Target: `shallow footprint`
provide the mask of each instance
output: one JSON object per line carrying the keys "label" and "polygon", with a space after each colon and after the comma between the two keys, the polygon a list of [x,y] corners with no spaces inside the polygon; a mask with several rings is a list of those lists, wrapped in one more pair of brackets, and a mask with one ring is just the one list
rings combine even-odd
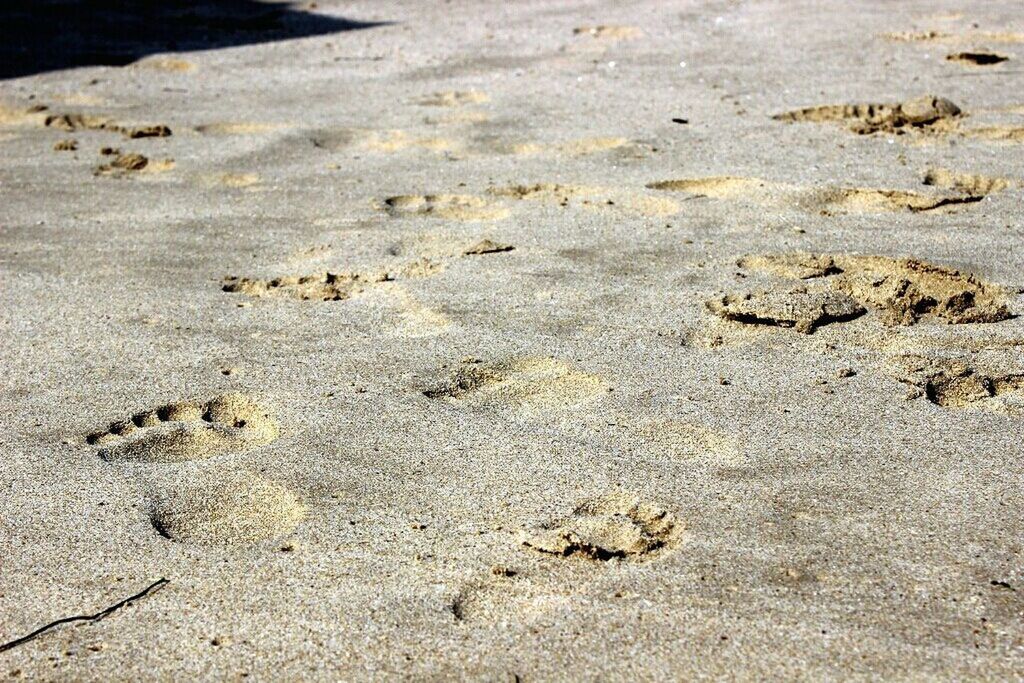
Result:
{"label": "shallow footprint", "polygon": [[415,216],[427,216],[451,220],[470,221],[486,221],[503,219],[509,215],[509,210],[499,203],[471,195],[439,194],[433,195],[401,195],[389,197],[383,200],[381,208],[393,217]]}
{"label": "shallow footprint", "polygon": [[575,405],[607,391],[607,383],[600,377],[577,370],[567,363],[553,358],[535,357],[518,357],[490,363],[468,362],[448,380],[423,392],[428,398],[453,400],[475,406],[507,406],[527,412]]}
{"label": "shallow footprint", "polygon": [[280,435],[277,423],[262,406],[244,394],[231,392],[216,397],[205,403],[187,401],[169,404],[136,414],[129,418],[111,424],[107,429],[89,435],[86,442],[100,447],[98,455],[108,462],[145,462],[162,463],[179,462],[209,458],[226,452],[247,450],[273,441]]}
{"label": "shallow footprint", "polygon": [[281,536],[291,532],[305,516],[305,507],[288,488],[249,472],[238,472],[218,476],[215,480],[201,481],[182,480],[180,486],[164,486],[150,503],[149,518],[154,527],[162,536],[177,542],[213,545],[218,544],[244,544]]}

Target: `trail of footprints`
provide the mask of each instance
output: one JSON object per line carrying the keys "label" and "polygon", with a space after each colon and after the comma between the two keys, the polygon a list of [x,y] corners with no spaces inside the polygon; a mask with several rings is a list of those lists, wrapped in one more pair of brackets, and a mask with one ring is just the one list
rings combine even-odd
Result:
{"label": "trail of footprints", "polygon": [[[931,319],[953,324],[996,322],[1010,317],[1005,289],[966,273],[914,259],[873,256],[789,253],[747,256],[738,262],[739,267],[783,280],[785,284],[720,296],[706,302],[708,310],[724,319],[745,324],[790,328],[808,334],[823,326],[851,321],[873,311],[885,325],[911,325]],[[671,192],[819,211],[926,212],[974,203],[1009,186],[1005,179],[932,168],[922,183],[948,192],[842,187],[806,188],[754,178],[727,176],[666,180],[648,184],[654,195],[630,190],[549,183],[489,188],[483,195],[453,194],[396,195],[382,199],[378,208],[392,218],[429,218],[469,222],[502,220],[512,215],[508,203],[528,201],[664,217],[681,211],[680,203],[660,193]],[[281,430],[265,407],[244,394],[226,393],[204,402],[180,402],[137,413],[87,437],[99,457],[115,466],[180,467],[246,453],[276,441]],[[181,473],[179,485],[155,488],[149,499],[149,518],[156,532],[173,541],[209,544],[252,543],[290,533],[306,516],[305,506],[290,489],[244,469]],[[668,510],[633,496],[616,494],[585,500],[564,517],[520,533],[522,547],[544,555],[601,562],[650,560],[681,542],[683,526]],[[426,398],[470,409],[509,409],[529,417],[579,406],[610,390],[607,381],[555,358],[523,356],[488,362],[469,359],[446,378],[421,391]],[[784,123],[836,123],[858,134],[938,136],[956,134],[991,140],[1024,141],[1024,129],[1013,127],[961,128],[967,114],[951,100],[931,95],[901,102],[812,106],[778,114],[773,118]],[[511,251],[514,247],[484,238],[432,257],[422,255],[393,267],[268,278],[227,277],[222,284],[224,292],[302,300],[343,301],[389,281],[433,276],[450,259]],[[992,406],[1004,412],[1024,412],[1024,372],[998,372],[976,363],[911,356],[895,360],[899,378],[941,407]],[[578,156],[628,148],[635,144],[622,137],[585,138],[561,143],[465,141],[393,131],[348,129],[314,135],[313,144],[331,150],[358,148],[388,153],[409,150],[501,154]],[[171,135],[167,126],[126,127],[102,117],[37,112],[46,126],[64,131],[95,130],[118,132],[131,139]],[[419,98],[416,105],[454,109],[488,103],[486,94],[475,91],[447,91]],[[628,40],[640,35],[633,27],[598,26],[577,28],[576,34],[603,40]],[[252,134],[272,127],[226,122],[196,128],[205,135]],[[115,175],[144,168],[149,161],[139,155],[119,155],[98,173]],[[1004,55],[976,51],[949,54],[947,60],[977,66],[1005,62]],[[462,596],[456,615],[467,616],[482,597]],[[739,448],[718,438],[713,443],[737,461]],[[704,443],[709,437],[686,426],[684,437]],[[930,34],[894,40],[939,40],[945,37]],[[475,123],[488,117],[482,114],[450,120]]]}

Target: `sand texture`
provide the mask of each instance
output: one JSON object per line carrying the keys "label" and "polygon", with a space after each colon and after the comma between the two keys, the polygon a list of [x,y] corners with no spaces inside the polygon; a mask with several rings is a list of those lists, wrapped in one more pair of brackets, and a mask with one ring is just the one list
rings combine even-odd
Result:
{"label": "sand texture", "polygon": [[39,1],[0,10],[0,215],[0,680],[142,680],[369,681],[1024,680],[1024,16],[1019,2],[521,1],[320,0],[291,5],[230,0],[152,3],[157,18],[128,24],[118,49],[95,23],[67,39],[75,53],[21,47],[29,6],[46,7],[67,36],[69,2]]}

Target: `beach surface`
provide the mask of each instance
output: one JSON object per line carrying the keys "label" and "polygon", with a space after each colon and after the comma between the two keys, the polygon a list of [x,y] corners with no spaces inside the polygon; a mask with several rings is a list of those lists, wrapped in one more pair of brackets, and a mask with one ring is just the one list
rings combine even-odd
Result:
{"label": "beach surface", "polygon": [[158,19],[181,35],[135,36],[126,52],[87,42],[63,63],[50,44],[8,55],[0,91],[0,594],[0,677],[29,680],[1011,680],[1024,678],[1024,170],[1024,22],[1018,2],[538,2],[321,1],[279,7],[238,1],[181,12],[169,2]]}

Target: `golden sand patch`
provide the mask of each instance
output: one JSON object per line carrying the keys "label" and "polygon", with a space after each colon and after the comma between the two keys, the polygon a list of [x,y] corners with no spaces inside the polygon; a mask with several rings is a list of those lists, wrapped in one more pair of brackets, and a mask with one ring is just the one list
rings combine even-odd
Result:
{"label": "golden sand patch", "polygon": [[130,65],[131,67],[161,71],[172,73],[185,73],[194,71],[198,68],[195,63],[180,58],[167,56],[151,56],[136,61]]}
{"label": "golden sand patch", "polygon": [[194,128],[198,133],[209,135],[251,135],[271,132],[286,127],[286,124],[264,122],[226,121],[198,125]]}
{"label": "golden sand patch", "polygon": [[639,28],[634,26],[618,25],[595,25],[593,26],[581,26],[573,29],[573,34],[579,36],[588,36],[596,39],[612,41],[636,40],[644,36],[643,31]]}

